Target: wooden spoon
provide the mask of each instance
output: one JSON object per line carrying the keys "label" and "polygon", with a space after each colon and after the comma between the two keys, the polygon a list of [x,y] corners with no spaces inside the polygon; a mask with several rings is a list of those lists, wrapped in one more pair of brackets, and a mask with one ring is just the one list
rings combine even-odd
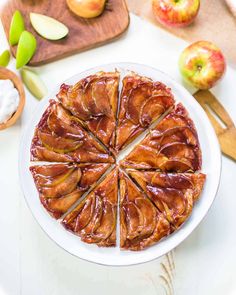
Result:
{"label": "wooden spoon", "polygon": [[6,123],[1,123],[0,126],[0,130],[6,129],[7,128],[11,126],[17,121],[21,114],[23,110],[25,102],[25,93],[23,85],[20,78],[13,72],[3,67],[0,67],[0,80],[8,79],[12,81],[16,89],[18,90],[19,94],[19,103],[18,107],[16,111],[12,116]]}

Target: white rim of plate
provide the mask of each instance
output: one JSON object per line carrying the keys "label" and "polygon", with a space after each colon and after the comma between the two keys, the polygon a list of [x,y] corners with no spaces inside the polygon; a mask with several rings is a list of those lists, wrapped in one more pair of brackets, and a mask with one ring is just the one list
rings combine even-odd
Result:
{"label": "white rim of plate", "polygon": [[33,180],[29,171],[30,161],[30,145],[35,127],[48,104],[49,99],[54,98],[59,89],[59,85],[46,97],[40,102],[27,126],[25,128],[21,140],[19,154],[19,177],[22,190],[27,204],[36,220],[47,235],[58,245],[66,251],[71,254],[87,261],[103,265],[118,266],[123,266],[134,265],[147,262],[162,256],[176,247],[187,238],[203,219],[209,210],[216,196],[219,186],[221,171],[221,154],[219,144],[213,128],[207,116],[202,108],[189,92],[181,85],[168,75],[152,67],[140,64],[123,62],[102,65],[87,70],[73,76],[62,83],[73,84],[82,78],[99,71],[113,71],[116,69],[120,71],[122,75],[130,71],[134,71],[141,75],[149,77],[154,80],[162,82],[171,88],[177,103],[181,101],[188,111],[195,124],[198,134],[202,152],[203,160],[202,172],[207,174],[207,178],[201,198],[194,206],[192,214],[180,229],[158,243],[145,250],[136,252],[119,250],[119,244],[114,248],[100,248],[95,245],[89,245],[80,241],[80,238],[65,230],[62,225],[48,214],[41,204]]}

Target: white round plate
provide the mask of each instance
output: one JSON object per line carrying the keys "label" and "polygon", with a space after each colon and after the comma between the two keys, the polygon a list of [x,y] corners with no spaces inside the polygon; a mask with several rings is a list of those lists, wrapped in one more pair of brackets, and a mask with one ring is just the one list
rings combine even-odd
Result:
{"label": "white round plate", "polygon": [[35,127],[39,121],[48,104],[49,99],[54,98],[60,86],[52,92],[49,96],[41,101],[31,120],[28,124],[23,135],[20,148],[19,161],[19,166],[20,180],[25,198],[34,216],[40,225],[50,238],[67,251],[72,254],[83,259],[93,262],[106,265],[121,266],[143,263],[159,257],[170,251],[182,242],[197,226],[207,213],[216,195],[220,179],[221,165],[221,155],[217,138],[213,129],[205,113],[201,107],[185,88],[165,74],[153,68],[144,65],[127,63],[112,64],[104,65],[88,70],[70,78],[64,83],[73,84],[85,77],[98,71],[113,71],[117,69],[121,72],[121,77],[128,71],[134,71],[141,75],[149,77],[157,81],[161,81],[171,88],[177,102],[182,102],[188,111],[195,124],[198,134],[202,151],[203,161],[202,171],[208,176],[200,199],[195,205],[192,214],[185,224],[178,230],[170,236],[151,247],[145,250],[136,252],[130,251],[121,251],[118,246],[114,248],[100,248],[95,245],[91,245],[81,242],[79,237],[65,230],[63,226],[49,215],[40,203],[36,188],[29,170],[30,162],[30,147],[34,132]]}

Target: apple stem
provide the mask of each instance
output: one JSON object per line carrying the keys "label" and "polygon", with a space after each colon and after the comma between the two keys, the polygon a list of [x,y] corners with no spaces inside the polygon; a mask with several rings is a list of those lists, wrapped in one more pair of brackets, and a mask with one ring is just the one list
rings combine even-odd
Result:
{"label": "apple stem", "polygon": [[197,70],[200,71],[202,70],[202,65],[197,65]]}

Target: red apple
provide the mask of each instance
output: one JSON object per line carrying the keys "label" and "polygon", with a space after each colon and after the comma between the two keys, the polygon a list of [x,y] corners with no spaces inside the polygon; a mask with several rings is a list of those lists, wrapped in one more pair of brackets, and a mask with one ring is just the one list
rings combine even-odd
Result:
{"label": "red apple", "polygon": [[217,46],[210,42],[206,41],[198,41],[185,48],[181,54],[179,60],[179,68],[182,75],[185,80],[193,86],[199,89],[208,89],[214,86],[218,80],[222,77],[224,73],[226,68],[226,64],[225,59],[221,51]]}
{"label": "red apple", "polygon": [[152,3],[153,12],[158,21],[164,25],[172,27],[183,27],[188,25],[193,22],[198,13],[200,5],[200,0],[153,0]]}

